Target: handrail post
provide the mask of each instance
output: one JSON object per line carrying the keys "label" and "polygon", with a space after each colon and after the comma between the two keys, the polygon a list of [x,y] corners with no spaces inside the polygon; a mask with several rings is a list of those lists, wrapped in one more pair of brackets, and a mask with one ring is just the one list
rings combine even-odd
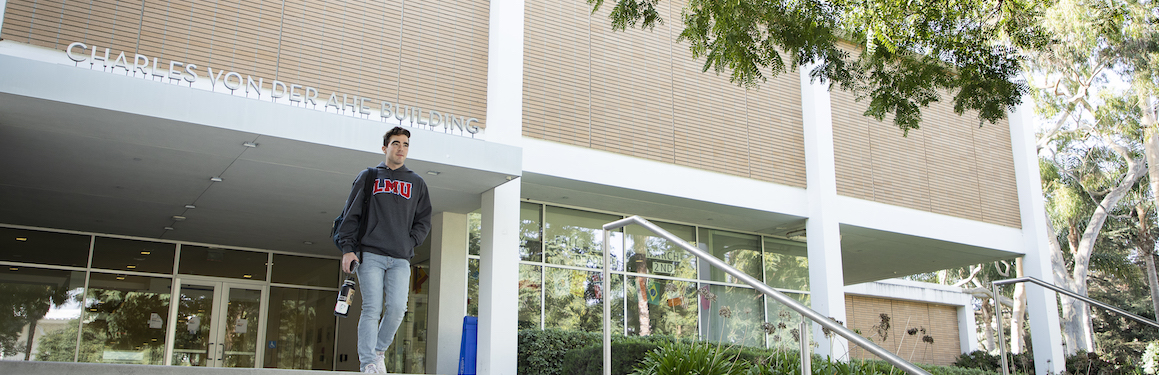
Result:
{"label": "handrail post", "polygon": [[610,231],[607,229],[603,229],[603,245],[604,251],[603,258],[603,273],[601,277],[602,285],[600,293],[603,306],[603,375],[611,375],[611,336],[610,315],[611,311],[610,302],[610,280],[611,276],[610,271]]}
{"label": "handrail post", "polygon": [[[994,301],[994,308],[995,320],[997,324],[998,340],[997,344],[999,348],[1000,358],[1002,366],[1002,375],[1010,375],[1009,366],[1007,360],[1007,353],[1005,343],[1005,337],[1002,327],[1002,317],[1000,308],[1001,304],[998,284],[992,284],[993,297]],[[1012,329],[1016,329],[1013,326]]]}
{"label": "handrail post", "polygon": [[809,321],[803,319],[799,324],[799,345],[801,366],[800,366],[802,375],[812,375],[811,366],[811,356],[810,352],[811,344],[810,340],[811,336],[811,331]]}

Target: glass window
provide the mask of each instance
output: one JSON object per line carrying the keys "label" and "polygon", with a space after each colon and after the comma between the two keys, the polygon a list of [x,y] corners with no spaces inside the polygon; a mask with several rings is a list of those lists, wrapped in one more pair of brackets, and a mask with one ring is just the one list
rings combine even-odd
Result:
{"label": "glass window", "polygon": [[627,285],[628,302],[627,309],[627,334],[644,336],[657,334],[685,338],[697,338],[697,328],[696,285],[690,282],[630,276]]}
{"label": "glass window", "polygon": [[478,316],[478,311],[479,303],[478,299],[479,295],[480,259],[470,258],[468,260],[468,272],[467,276],[468,280],[467,303],[467,316]]}
{"label": "glass window", "polygon": [[66,234],[7,228],[0,228],[0,260],[5,261],[80,267],[87,267],[91,237],[87,235]]}
{"label": "glass window", "polygon": [[541,237],[541,205],[529,203],[521,203],[520,212],[520,260],[525,261],[543,262],[543,255]]}
{"label": "glass window", "polygon": [[5,266],[0,273],[0,357],[6,360],[57,361],[70,362],[74,359],[81,305],[78,298],[82,293],[85,273],[78,271],[51,270],[28,267]]}
{"label": "glass window", "polygon": [[[799,346],[800,323],[803,318],[799,313],[771,298],[766,298],[768,311],[767,325],[762,326],[769,348],[779,348],[789,350],[796,350]],[[810,294],[794,293],[784,293],[788,296],[797,300],[806,306],[810,306]]]}
{"label": "glass window", "polygon": [[91,273],[85,300],[84,324],[79,362],[162,365],[164,357],[171,288],[172,282],[167,278],[132,276],[98,273]]}
{"label": "glass window", "polygon": [[266,273],[267,253],[186,245],[182,245],[180,255],[179,273],[184,274],[233,278],[253,280],[266,280]]}
{"label": "glass window", "polygon": [[[753,277],[759,281],[763,279],[763,269],[761,259],[761,244],[759,236],[702,228],[700,232],[701,248],[733,267]],[[712,266],[706,262],[700,262],[699,278],[703,280],[727,282],[732,283],[744,283],[720,269]]]}
{"label": "glass window", "polygon": [[574,270],[550,267],[546,268],[546,279],[544,284],[545,298],[545,327],[559,329],[576,331],[597,332],[602,332],[602,300],[600,272]]}
{"label": "glass window", "polygon": [[478,211],[467,214],[469,238],[468,249],[470,255],[480,255],[481,247],[481,213]]}
{"label": "glass window", "polygon": [[518,329],[537,329],[541,328],[541,303],[542,279],[541,267],[532,265],[524,265],[520,264],[520,269],[519,292],[519,306]]}
{"label": "glass window", "polygon": [[333,309],[335,292],[278,287],[270,287],[268,314],[264,368],[329,370],[333,367],[334,339],[336,327]]}
{"label": "glass window", "polygon": [[703,340],[746,346],[763,346],[765,341],[763,328],[764,316],[762,295],[754,289],[730,286],[712,285],[705,285],[698,290],[700,307],[700,333]]}
{"label": "glass window", "polygon": [[92,267],[103,269],[170,274],[172,273],[175,248],[174,244],[161,243],[113,238],[97,237],[94,242]]}
{"label": "glass window", "polygon": [[[676,244],[672,243],[666,239],[655,235],[646,229],[637,225],[626,226],[625,246],[628,262],[628,272],[678,277],[691,279],[695,277],[695,265],[696,257]],[[690,226],[653,222],[655,224],[695,246],[695,228]]]}
{"label": "glass window", "polygon": [[764,264],[766,279],[766,284],[775,288],[809,291],[809,276],[807,252],[805,243],[772,238],[764,238],[764,245],[765,256]]}
{"label": "glass window", "polygon": [[[603,269],[603,225],[622,218],[619,216],[603,214],[546,206],[545,247],[546,263]],[[623,237],[621,232],[617,231],[611,235],[612,260],[613,269],[622,271],[622,252]]]}
{"label": "glass window", "polygon": [[274,254],[271,269],[271,282],[276,283],[328,287],[338,287],[340,279],[340,268],[338,259],[331,259],[297,256],[278,254]]}

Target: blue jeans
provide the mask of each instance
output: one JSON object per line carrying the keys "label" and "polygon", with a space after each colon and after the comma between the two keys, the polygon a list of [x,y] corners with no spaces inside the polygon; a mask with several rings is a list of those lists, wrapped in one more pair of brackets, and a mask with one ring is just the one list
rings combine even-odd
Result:
{"label": "blue jeans", "polygon": [[408,293],[410,273],[410,265],[408,260],[364,252],[362,256],[362,261],[357,269],[362,299],[361,312],[357,328],[358,336],[357,351],[362,368],[375,362],[376,352],[385,351],[390,346],[407,309]]}

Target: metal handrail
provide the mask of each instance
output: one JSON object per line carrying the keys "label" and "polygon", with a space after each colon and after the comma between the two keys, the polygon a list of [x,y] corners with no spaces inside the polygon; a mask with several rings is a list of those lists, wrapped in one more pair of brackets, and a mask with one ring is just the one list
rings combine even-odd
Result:
{"label": "metal handrail", "polygon": [[[1027,276],[1017,278],[995,281],[991,283],[995,300],[999,297],[998,287],[1002,285],[1013,284],[1025,282],[1029,282],[1087,303],[1113,312],[1151,326],[1159,328],[1159,322],[1151,320],[1135,315],[1116,307],[1081,295],[1036,278]],[[998,336],[998,344],[1000,351],[1003,374],[1010,375],[1007,359],[1008,354],[1006,350],[1004,334],[999,323]],[[994,303],[995,317],[1001,322],[1000,303]]]}
{"label": "metal handrail", "polygon": [[[913,375],[931,375],[924,370],[828,318],[739,270],[730,266],[718,258],[696,247],[690,245],[685,241],[645,219],[637,215],[603,225],[604,235],[604,273],[602,289],[605,298],[610,290],[610,230],[617,229],[632,224],[637,224],[677,245],[701,259],[733,276],[800,314],[883,359],[893,365]],[[604,328],[603,367],[605,375],[610,375],[611,367],[611,358],[610,303],[605,299],[604,304]],[[806,357],[807,353],[802,353],[802,358]]]}

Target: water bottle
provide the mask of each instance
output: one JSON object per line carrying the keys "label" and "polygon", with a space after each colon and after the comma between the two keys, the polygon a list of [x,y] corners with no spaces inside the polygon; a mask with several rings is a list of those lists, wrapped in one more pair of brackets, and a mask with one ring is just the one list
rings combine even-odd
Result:
{"label": "water bottle", "polygon": [[[353,300],[353,295],[356,289],[356,283],[354,279],[354,273],[349,273],[342,284],[337,298],[337,302],[334,311],[335,315],[344,318],[348,316],[349,307]],[[356,261],[351,266],[352,270],[358,266]]]}

